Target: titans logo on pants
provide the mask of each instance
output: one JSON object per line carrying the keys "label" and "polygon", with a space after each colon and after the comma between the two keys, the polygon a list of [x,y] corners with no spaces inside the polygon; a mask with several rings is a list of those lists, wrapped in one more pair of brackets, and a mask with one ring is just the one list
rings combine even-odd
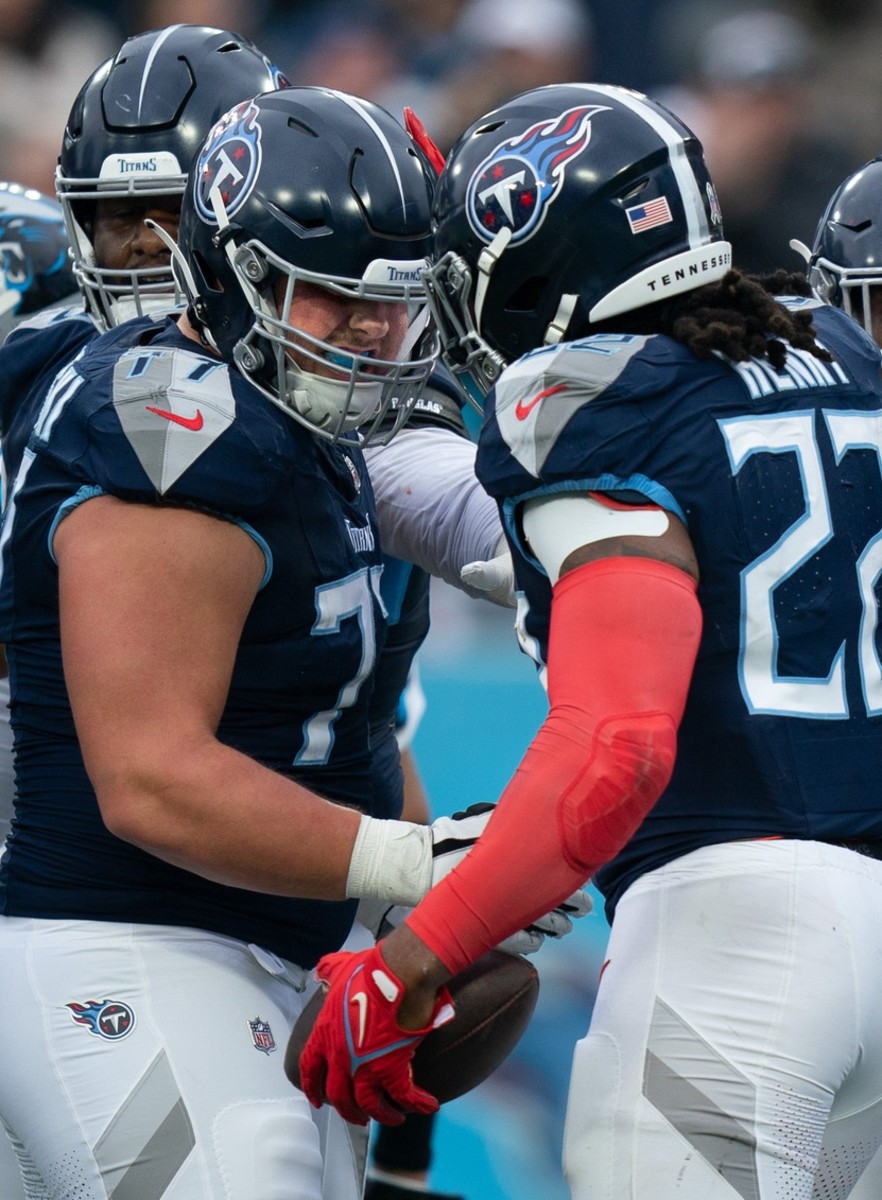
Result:
{"label": "titans logo on pants", "polygon": [[539,228],[545,217],[548,207],[560,191],[568,164],[585,150],[591,140],[591,118],[610,107],[593,105],[569,109],[556,118],[537,123],[524,133],[499,144],[477,168],[469,184],[466,205],[469,222],[476,234],[489,243],[504,226],[512,230],[512,244],[527,240]]}
{"label": "titans logo on pants", "polygon": [[206,223],[216,225],[217,221],[210,200],[210,194],[215,187],[219,190],[227,216],[232,217],[248,199],[258,175],[262,158],[260,125],[257,121],[258,110],[253,101],[246,101],[232,109],[214,127],[200,156],[194,182],[194,198],[197,211]]}
{"label": "titans logo on pants", "polygon": [[135,1015],[133,1010],[125,1003],[108,1000],[100,1002],[88,1001],[83,1004],[72,1002],[67,1004],[74,1021],[87,1027],[90,1033],[108,1040],[120,1040],[131,1032],[135,1024]]}

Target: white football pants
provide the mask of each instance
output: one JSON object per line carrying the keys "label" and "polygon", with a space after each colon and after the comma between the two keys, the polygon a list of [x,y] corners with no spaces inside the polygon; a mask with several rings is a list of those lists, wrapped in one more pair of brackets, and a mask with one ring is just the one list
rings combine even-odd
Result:
{"label": "white football pants", "polygon": [[707,846],[642,877],[626,892],[618,906],[589,1033],[575,1050],[564,1142],[564,1167],[574,1200],[843,1200],[881,1200],[882,1184],[882,1118],[882,863],[847,849],[809,841],[763,840]]}
{"label": "white football pants", "polygon": [[361,1195],[367,1132],[347,1125],[331,1107],[315,1111],[285,1077],[283,1063],[287,1037],[313,987],[304,969],[236,940],[188,928],[0,917],[0,1026],[3,1030],[0,1115],[18,1146],[28,1200],[298,1200],[357,1200]]}

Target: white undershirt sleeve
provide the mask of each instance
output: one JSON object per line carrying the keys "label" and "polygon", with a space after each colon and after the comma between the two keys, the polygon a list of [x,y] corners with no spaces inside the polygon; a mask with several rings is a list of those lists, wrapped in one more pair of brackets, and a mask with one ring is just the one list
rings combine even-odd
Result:
{"label": "white undershirt sleeve", "polygon": [[496,503],[485,492],[474,474],[476,447],[471,441],[441,427],[418,427],[403,430],[385,446],[368,446],[364,452],[377,503],[382,551],[416,565],[469,594],[480,597],[481,592],[464,587],[459,574],[465,564],[493,558],[497,555],[503,535]]}

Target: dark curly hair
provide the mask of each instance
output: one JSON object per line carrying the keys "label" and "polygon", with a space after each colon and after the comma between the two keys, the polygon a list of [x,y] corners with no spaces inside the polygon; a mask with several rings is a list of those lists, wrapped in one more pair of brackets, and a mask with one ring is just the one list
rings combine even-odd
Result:
{"label": "dark curly hair", "polygon": [[[743,361],[751,357],[766,358],[779,371],[785,363],[788,344],[824,361],[832,361],[831,353],[817,344],[810,311],[792,312],[776,300],[775,296],[793,295],[812,296],[811,289],[804,275],[782,270],[763,276],[748,276],[732,268],[720,281],[607,321],[604,326],[622,332],[667,334],[689,347],[698,359],[708,359],[715,351],[734,361]],[[592,332],[602,327],[594,325]]]}

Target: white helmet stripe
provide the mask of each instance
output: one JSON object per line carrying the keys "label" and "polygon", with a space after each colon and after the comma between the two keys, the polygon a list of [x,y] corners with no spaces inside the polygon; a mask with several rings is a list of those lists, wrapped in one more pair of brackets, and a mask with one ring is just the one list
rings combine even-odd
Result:
{"label": "white helmet stripe", "polygon": [[155,40],[147,57],[142,79],[138,100],[138,119],[140,120],[142,106],[150,73],[156,57],[162,45],[173,34],[182,27],[181,23],[167,27]]}
{"label": "white helmet stripe", "polygon": [[703,196],[698,188],[693,170],[687,157],[684,139],[679,130],[665,118],[663,114],[645,103],[638,95],[621,88],[602,85],[576,85],[589,92],[613,99],[627,107],[651,126],[669,148],[671,164],[685,211],[690,246],[695,247],[707,244],[710,233]]}
{"label": "white helmet stripe", "polygon": [[399,189],[402,207],[402,211],[406,212],[406,204],[403,184],[394,154],[386,136],[368,111],[351,96],[332,89],[326,89],[328,93],[335,96],[359,114],[374,133],[384,148],[394,173]]}

